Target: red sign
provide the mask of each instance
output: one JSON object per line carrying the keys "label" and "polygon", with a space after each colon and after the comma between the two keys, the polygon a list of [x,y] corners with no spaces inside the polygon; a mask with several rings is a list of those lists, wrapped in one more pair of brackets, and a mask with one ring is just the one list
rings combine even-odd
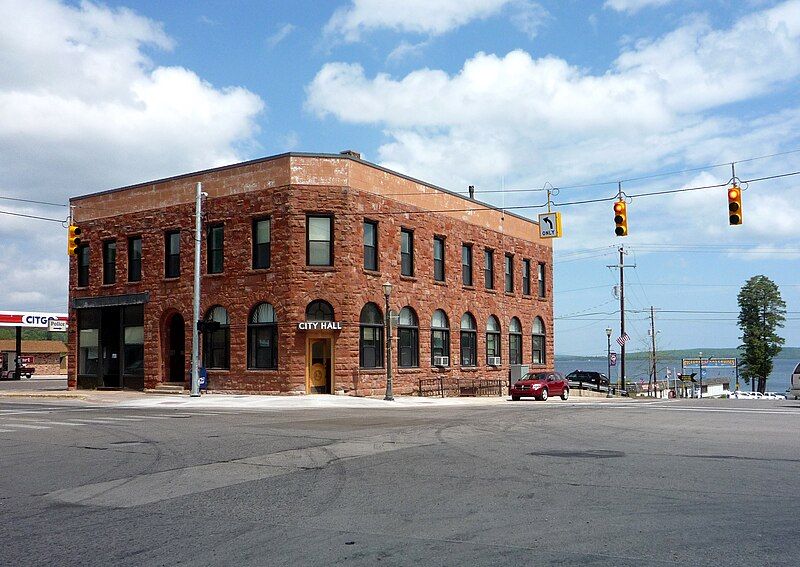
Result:
{"label": "red sign", "polygon": [[68,321],[68,314],[58,313],[26,312],[5,311],[0,311],[0,327],[7,326],[40,327],[48,328],[50,321]]}
{"label": "red sign", "polygon": [[19,358],[21,366],[22,365],[30,365],[34,364],[34,356],[30,355],[26,355],[24,356],[20,356]]}

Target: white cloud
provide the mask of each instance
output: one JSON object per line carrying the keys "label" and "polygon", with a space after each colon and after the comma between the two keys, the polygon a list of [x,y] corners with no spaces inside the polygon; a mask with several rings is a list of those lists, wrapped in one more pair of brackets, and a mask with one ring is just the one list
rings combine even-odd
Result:
{"label": "white cloud", "polygon": [[620,12],[634,13],[646,7],[656,7],[665,5],[675,1],[673,0],[606,0],[604,7]]}
{"label": "white cloud", "polygon": [[[75,195],[240,160],[241,148],[253,145],[257,116],[265,105],[259,97],[241,87],[216,88],[186,68],[155,66],[145,53],[151,49],[172,49],[173,43],[159,24],[125,9],[114,9],[86,1],[74,6],[53,0],[6,0],[0,3],[0,136],[0,194],[62,202]],[[20,258],[34,258],[23,281],[4,278],[4,295],[28,290],[32,278],[58,286],[58,290],[47,289],[47,297],[63,301],[65,290],[64,229],[59,225],[28,220],[17,236],[38,231],[59,236],[56,247],[41,247],[32,239],[16,241]],[[50,209],[31,212],[56,217]],[[3,210],[23,210],[4,203]],[[60,276],[51,282],[48,278],[54,272]]]}
{"label": "white cloud", "polygon": [[[770,153],[789,144],[799,144],[800,107],[791,101],[760,116],[751,110],[734,111],[732,105],[795,85],[800,69],[800,2],[796,0],[744,17],[725,30],[714,29],[697,19],[659,38],[635,43],[624,51],[607,71],[596,75],[554,56],[535,58],[519,49],[502,56],[480,53],[465,62],[460,72],[452,75],[438,69],[420,69],[398,79],[384,73],[369,78],[358,64],[332,63],[323,66],[307,89],[307,108],[321,116],[331,116],[346,123],[381,125],[390,140],[379,148],[381,164],[454,189],[471,184],[496,188],[503,175],[512,187],[541,187],[545,180],[562,184],[597,178],[619,179],[664,168],[674,169]],[[531,200],[509,194],[505,204],[522,204]],[[759,38],[742,49],[742,38]],[[707,234],[709,223],[701,223],[699,234]],[[654,230],[648,237],[663,238],[665,233]],[[594,188],[593,196],[611,190]],[[576,231],[585,238],[589,226]]]}
{"label": "white cloud", "polygon": [[325,30],[327,34],[340,34],[345,41],[352,42],[359,41],[364,33],[382,29],[388,29],[401,32],[431,35],[441,35],[475,20],[495,16],[505,9],[509,9],[516,25],[526,33],[534,36],[547,12],[536,3],[530,0],[407,0],[400,2],[393,0],[352,0],[351,4],[336,11],[326,25]]}

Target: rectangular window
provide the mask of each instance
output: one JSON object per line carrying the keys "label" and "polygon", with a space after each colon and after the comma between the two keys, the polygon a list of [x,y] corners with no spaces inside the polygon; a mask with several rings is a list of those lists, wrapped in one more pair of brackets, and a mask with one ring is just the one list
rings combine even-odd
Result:
{"label": "rectangular window", "polygon": [[99,309],[77,309],[78,327],[78,374],[95,376],[99,374],[100,366],[100,355],[99,344],[100,322],[101,317]]}
{"label": "rectangular window", "polygon": [[255,269],[266,269],[270,267],[271,257],[271,251],[270,247],[271,239],[271,221],[268,217],[267,219],[254,219],[252,225],[252,241],[253,245],[252,266]]}
{"label": "rectangular window", "polygon": [[207,273],[210,274],[222,273],[224,268],[224,225],[220,224],[210,225],[207,230]]}
{"label": "rectangular window", "polygon": [[165,278],[176,278],[180,276],[180,232],[179,230],[165,232]]}
{"label": "rectangular window", "polygon": [[128,238],[128,282],[137,282],[141,281],[142,273],[142,240],[141,236]]}
{"label": "rectangular window", "polygon": [[377,223],[372,221],[364,221],[363,228],[364,269],[374,271],[378,271],[377,235]]}
{"label": "rectangular window", "polygon": [[413,237],[413,232],[408,229],[401,229],[401,275],[408,276],[414,276],[414,260]]}
{"label": "rectangular window", "polygon": [[143,309],[142,305],[123,307],[123,374],[128,375],[140,376],[143,375],[144,355],[144,329],[143,325],[144,317]]}
{"label": "rectangular window", "polygon": [[522,287],[522,291],[523,295],[530,295],[531,291],[531,281],[530,279],[531,273],[530,274],[531,264],[529,259],[523,259]]}
{"label": "rectangular window", "polygon": [[333,266],[332,234],[332,225],[333,219],[329,216],[316,216],[308,215],[307,220],[307,265],[312,266]]}
{"label": "rectangular window", "polygon": [[115,240],[103,241],[103,284],[112,284],[116,282],[116,254],[117,244]]}
{"label": "rectangular window", "polygon": [[434,236],[434,248],[433,252],[434,264],[434,279],[441,282],[445,281],[445,238],[440,236]]}
{"label": "rectangular window", "polygon": [[513,255],[507,253],[505,256],[504,268],[505,278],[505,292],[510,293],[514,291],[514,280],[513,259]]}
{"label": "rectangular window", "polygon": [[545,263],[538,263],[538,296],[543,299],[546,295],[545,284]]}
{"label": "rectangular window", "polygon": [[89,284],[89,269],[90,249],[88,244],[83,244],[77,248],[77,287],[87,287]]}
{"label": "rectangular window", "polygon": [[462,244],[462,283],[466,286],[473,286],[473,270],[472,245]]}
{"label": "rectangular window", "polygon": [[485,285],[486,289],[494,289],[494,251],[490,249],[485,249]]}

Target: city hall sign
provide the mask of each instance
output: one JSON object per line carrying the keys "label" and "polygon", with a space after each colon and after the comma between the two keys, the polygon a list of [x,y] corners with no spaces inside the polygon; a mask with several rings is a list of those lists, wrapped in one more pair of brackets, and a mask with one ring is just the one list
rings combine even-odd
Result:
{"label": "city hall sign", "polygon": [[306,321],[298,323],[298,330],[304,331],[317,330],[342,330],[341,322],[329,321]]}

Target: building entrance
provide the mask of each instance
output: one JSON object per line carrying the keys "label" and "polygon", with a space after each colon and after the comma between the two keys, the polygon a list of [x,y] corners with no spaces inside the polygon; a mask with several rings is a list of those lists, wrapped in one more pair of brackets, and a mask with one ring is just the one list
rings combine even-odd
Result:
{"label": "building entrance", "polygon": [[308,338],[306,351],[307,365],[307,393],[316,394],[329,394],[333,392],[332,353],[332,344],[333,340],[330,336],[325,338]]}

